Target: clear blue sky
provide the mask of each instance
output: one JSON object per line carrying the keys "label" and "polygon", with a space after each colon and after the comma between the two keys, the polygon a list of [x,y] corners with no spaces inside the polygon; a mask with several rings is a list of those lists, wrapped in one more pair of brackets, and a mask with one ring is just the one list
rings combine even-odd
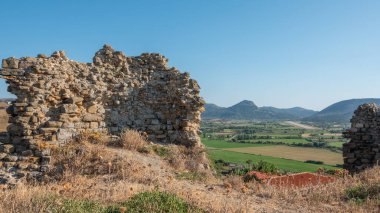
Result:
{"label": "clear blue sky", "polygon": [[[69,58],[85,62],[90,62],[94,54],[105,42],[131,56],[139,55],[144,52],[159,52],[170,59],[169,63],[183,71],[188,71],[199,83],[202,89],[202,96],[209,102],[224,106],[229,106],[244,99],[252,100],[259,106],[291,107],[298,106],[314,109],[321,109],[332,103],[345,99],[369,97],[380,98],[380,0],[247,0],[181,0],[81,1],[41,1],[12,1],[1,1],[0,14],[0,58],[30,56],[35,56],[39,53],[51,54],[55,50],[65,50]],[[0,81],[0,97],[8,97],[5,81]]]}

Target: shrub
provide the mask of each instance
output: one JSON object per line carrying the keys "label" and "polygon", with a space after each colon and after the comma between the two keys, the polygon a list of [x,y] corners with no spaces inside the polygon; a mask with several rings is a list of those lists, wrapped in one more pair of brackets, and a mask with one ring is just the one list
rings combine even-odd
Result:
{"label": "shrub", "polygon": [[310,160],[303,161],[306,163],[317,164],[321,165],[319,164],[324,164],[324,162],[322,161],[311,160]]}
{"label": "shrub", "polygon": [[[144,192],[136,195],[120,205],[126,208],[128,212],[175,212],[179,213],[196,212],[206,212],[194,206],[189,204],[182,199],[172,194],[165,192],[161,192],[156,191],[152,192]],[[113,212],[118,212],[117,210]]]}
{"label": "shrub", "polygon": [[107,134],[99,132],[92,131],[86,130],[76,137],[76,141],[80,143],[88,142],[94,144],[105,144],[107,141]]}
{"label": "shrub", "polygon": [[187,170],[191,172],[198,172],[206,168],[208,168],[209,164],[209,160],[207,158],[205,154],[205,151],[203,147],[193,147],[177,146],[173,146],[171,147],[170,148],[170,154],[168,157],[169,164],[173,167],[177,169],[183,169]]}
{"label": "shrub", "polygon": [[50,176],[58,179],[62,178],[63,172],[68,172],[74,174],[91,175],[95,175],[108,174],[113,172],[118,167],[118,163],[113,160],[111,155],[101,146],[87,143],[70,142],[63,146],[53,150],[52,155],[53,161],[52,163],[56,168],[50,172]]}
{"label": "shrub", "polygon": [[63,200],[61,205],[56,205],[52,206],[48,212],[61,213],[74,213],[97,212],[102,213],[100,212],[105,212],[108,210],[99,203],[93,201],[87,200],[78,200],[66,199],[64,200]]}
{"label": "shrub", "polygon": [[260,160],[257,164],[254,164],[254,166],[253,170],[262,172],[266,173],[270,173],[274,174],[278,173],[278,170],[274,164],[264,161]]}
{"label": "shrub", "polygon": [[159,156],[162,157],[169,157],[171,154],[169,149],[163,146],[154,145],[153,147],[152,145],[152,149],[154,152],[155,153]]}
{"label": "shrub", "polygon": [[119,140],[115,141],[113,145],[114,145],[125,148],[129,150],[137,150],[141,149],[148,144],[148,143],[145,138],[139,132],[135,130],[131,130],[127,129],[122,132]]}
{"label": "shrub", "polygon": [[347,198],[356,202],[361,203],[368,199],[374,199],[379,201],[380,203],[380,183],[376,183],[374,184],[364,184],[354,187],[347,189],[345,192]]}

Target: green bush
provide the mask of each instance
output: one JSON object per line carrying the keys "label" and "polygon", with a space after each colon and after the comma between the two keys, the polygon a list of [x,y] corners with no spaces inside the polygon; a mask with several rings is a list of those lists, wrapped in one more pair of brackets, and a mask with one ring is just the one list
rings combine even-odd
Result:
{"label": "green bush", "polygon": [[274,164],[264,161],[260,160],[257,164],[254,164],[253,169],[253,170],[266,173],[270,173],[274,174],[278,173],[278,170]]}
{"label": "green bush", "polygon": [[318,164],[324,164],[324,162],[322,161],[311,160],[308,160],[304,161],[305,163]]}
{"label": "green bush", "polygon": [[51,196],[47,195],[46,197],[35,198],[32,202],[45,203],[48,207],[46,212],[63,213],[77,213],[98,212],[107,212],[107,208],[105,207],[101,204],[100,203],[89,200],[80,200],[64,199],[60,201],[59,197],[53,195]]}
{"label": "green bush", "polygon": [[356,202],[361,203],[368,199],[374,199],[380,201],[380,183],[376,183],[378,184],[363,185],[365,184],[361,185],[351,188],[347,189],[345,192],[347,198]]}
{"label": "green bush", "polygon": [[153,146],[152,148],[155,153],[159,156],[162,157],[167,157],[171,155],[169,154],[171,154],[169,149],[165,147],[161,146]]}
{"label": "green bush", "polygon": [[[164,192],[153,191],[155,192],[144,192],[136,195],[131,198],[125,202],[120,205],[126,208],[128,213],[129,212],[143,213],[148,212],[155,212],[159,213],[168,212],[184,213],[191,212],[206,212],[198,208],[187,203],[183,200],[174,195]],[[114,213],[119,212],[117,211],[113,211]]]}
{"label": "green bush", "polygon": [[249,175],[247,174],[243,176],[243,181],[246,182],[251,182],[252,180],[259,181],[261,180],[257,178],[256,175]]}
{"label": "green bush", "polygon": [[124,202],[111,205],[105,205],[101,203],[89,200],[62,199],[57,196],[49,196],[36,198],[31,202],[47,203],[48,208],[48,212],[57,213],[119,213],[123,212],[127,213],[140,213],[151,212],[164,213],[162,212],[174,213],[205,212],[205,211],[188,203],[175,195],[165,192],[154,191],[152,192],[144,192],[136,195]]}

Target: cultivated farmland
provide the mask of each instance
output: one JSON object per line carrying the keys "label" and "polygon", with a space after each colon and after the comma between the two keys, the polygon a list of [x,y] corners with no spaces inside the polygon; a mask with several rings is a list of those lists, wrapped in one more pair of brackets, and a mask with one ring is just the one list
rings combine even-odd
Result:
{"label": "cultivated farmland", "polygon": [[[316,171],[318,168],[323,167],[330,169],[342,164],[343,160],[341,152],[342,146],[346,141],[339,132],[342,130],[323,128],[303,128],[281,122],[263,122],[241,121],[205,121],[202,125],[202,141],[208,149],[209,157],[215,161],[221,160],[230,162],[243,164],[248,161],[256,162],[261,161],[265,161],[273,164],[278,168],[285,171],[297,172],[308,171]],[[313,163],[305,163],[305,161],[311,162]]]}
{"label": "cultivated farmland", "polygon": [[300,147],[280,146],[265,146],[261,147],[256,147],[234,148],[228,148],[224,150],[235,152],[245,153],[252,154],[270,156],[275,157],[295,160],[300,161],[308,161],[306,160],[321,161],[326,164],[330,165],[343,164],[343,159],[340,153],[333,152],[329,150],[317,148]]}

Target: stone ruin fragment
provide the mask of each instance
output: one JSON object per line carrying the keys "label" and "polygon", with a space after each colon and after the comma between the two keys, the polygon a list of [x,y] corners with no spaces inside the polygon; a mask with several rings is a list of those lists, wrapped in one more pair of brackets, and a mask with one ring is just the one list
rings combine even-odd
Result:
{"label": "stone ruin fragment", "polygon": [[344,132],[345,137],[351,140],[347,143],[343,144],[344,168],[352,172],[358,172],[375,165],[379,165],[380,159],[380,110],[377,105],[372,103],[373,104],[366,104],[359,106],[351,120],[351,127],[348,131]]}
{"label": "stone ruin fragment", "polygon": [[168,59],[161,55],[145,53],[136,57],[128,57],[106,45],[95,54],[92,63],[81,63],[68,59],[63,51],[57,51],[50,56],[40,55],[35,58],[31,57],[3,59],[0,71],[0,77],[7,80],[9,93],[15,94],[17,98],[6,111],[10,116],[7,137],[2,138],[0,149],[0,158],[2,162],[0,177],[1,182],[8,181],[10,175],[20,177],[27,175],[37,176],[42,174],[48,170],[51,157],[46,144],[62,144],[84,131],[93,131],[112,134],[118,134],[125,129],[132,129],[147,133],[149,141],[165,144],[179,144],[187,146],[201,146],[199,135],[200,115],[203,110],[204,100],[199,96],[200,88],[196,81],[190,78],[188,73],[180,73],[175,67],[168,67]]}

